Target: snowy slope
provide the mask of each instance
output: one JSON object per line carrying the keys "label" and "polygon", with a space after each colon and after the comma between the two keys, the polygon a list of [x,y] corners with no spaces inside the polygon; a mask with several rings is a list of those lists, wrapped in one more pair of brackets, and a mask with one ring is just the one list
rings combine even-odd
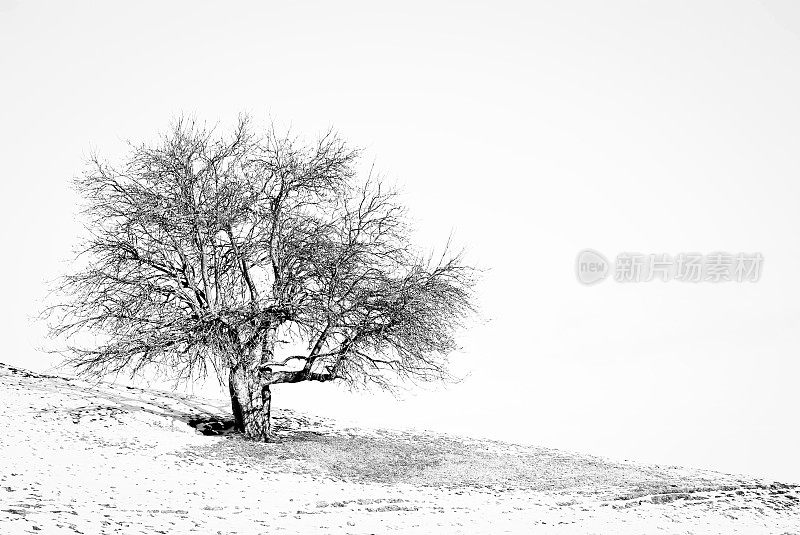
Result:
{"label": "snowy slope", "polygon": [[264,444],[248,441],[235,434],[203,435],[228,426],[225,403],[129,387],[36,374],[0,364],[0,426],[0,533],[382,533],[397,531],[405,533],[714,533],[773,534],[800,533],[800,487],[703,471],[638,465],[554,450],[443,435],[342,428],[333,422],[285,411],[275,411],[276,442]]}

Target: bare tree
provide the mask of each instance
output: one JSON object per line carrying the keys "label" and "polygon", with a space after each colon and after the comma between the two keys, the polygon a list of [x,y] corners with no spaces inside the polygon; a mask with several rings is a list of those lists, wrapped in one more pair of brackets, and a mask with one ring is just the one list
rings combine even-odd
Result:
{"label": "bare tree", "polygon": [[133,145],[125,162],[116,168],[94,156],[75,186],[85,201],[87,239],[78,247],[77,267],[62,279],[56,303],[47,309],[51,332],[78,370],[96,375],[125,372],[134,375],[150,367],[188,380],[212,372],[228,383],[237,428],[252,438],[269,439],[271,385],[306,381],[391,384],[392,377],[426,380],[447,378],[447,355],[456,348],[454,335],[473,311],[474,270],[462,262],[461,255],[421,256],[410,244],[405,212],[396,195],[371,176],[361,181],[356,174],[359,153],[330,131],[310,146],[270,129],[257,136],[245,116],[228,135],[219,135],[187,119],[179,119],[157,143]]}

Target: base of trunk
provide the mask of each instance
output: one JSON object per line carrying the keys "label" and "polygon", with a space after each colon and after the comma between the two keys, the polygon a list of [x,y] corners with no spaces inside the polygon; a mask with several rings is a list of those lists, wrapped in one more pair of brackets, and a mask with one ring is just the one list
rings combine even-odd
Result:
{"label": "base of trunk", "polygon": [[249,438],[266,441],[270,439],[271,426],[270,417],[271,395],[269,384],[263,383],[260,379],[260,375],[256,370],[250,373],[246,370],[239,368],[230,371],[229,384],[232,410],[235,421],[235,428]]}

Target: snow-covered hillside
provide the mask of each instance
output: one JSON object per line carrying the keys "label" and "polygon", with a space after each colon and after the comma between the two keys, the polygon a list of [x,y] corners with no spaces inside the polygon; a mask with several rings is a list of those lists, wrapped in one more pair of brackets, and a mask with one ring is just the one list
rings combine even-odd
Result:
{"label": "snow-covered hillside", "polygon": [[545,533],[549,534],[662,533],[778,534],[800,533],[800,487],[703,471],[638,465],[554,450],[426,433],[371,431],[340,427],[333,422],[277,409],[275,417],[276,441],[258,444],[227,432],[225,403],[127,387],[44,375],[0,365],[0,426],[0,533],[33,533],[359,533]]}

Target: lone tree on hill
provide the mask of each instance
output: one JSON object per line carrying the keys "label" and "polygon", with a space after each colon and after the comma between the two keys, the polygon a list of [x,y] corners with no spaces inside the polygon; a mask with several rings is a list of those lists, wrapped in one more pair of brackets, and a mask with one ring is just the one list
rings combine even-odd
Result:
{"label": "lone tree on hill", "polygon": [[254,438],[266,440],[270,435],[270,385],[306,381],[391,384],[392,375],[411,380],[447,379],[447,355],[457,347],[454,336],[474,310],[472,290],[477,272],[463,263],[461,255],[423,256],[410,245],[404,206],[375,177],[357,178],[359,153],[330,131],[309,146],[269,129],[259,136],[245,116],[228,135],[219,135],[187,119],[179,119],[157,143],[134,145],[122,165],[113,166],[93,156],[85,173],[74,182],[85,203],[88,237],[79,245],[75,269],[60,281],[57,302],[46,309],[51,335],[62,342],[62,350],[80,371],[97,376],[123,372],[135,375],[150,367],[186,380],[212,373],[228,383],[237,429]]}

